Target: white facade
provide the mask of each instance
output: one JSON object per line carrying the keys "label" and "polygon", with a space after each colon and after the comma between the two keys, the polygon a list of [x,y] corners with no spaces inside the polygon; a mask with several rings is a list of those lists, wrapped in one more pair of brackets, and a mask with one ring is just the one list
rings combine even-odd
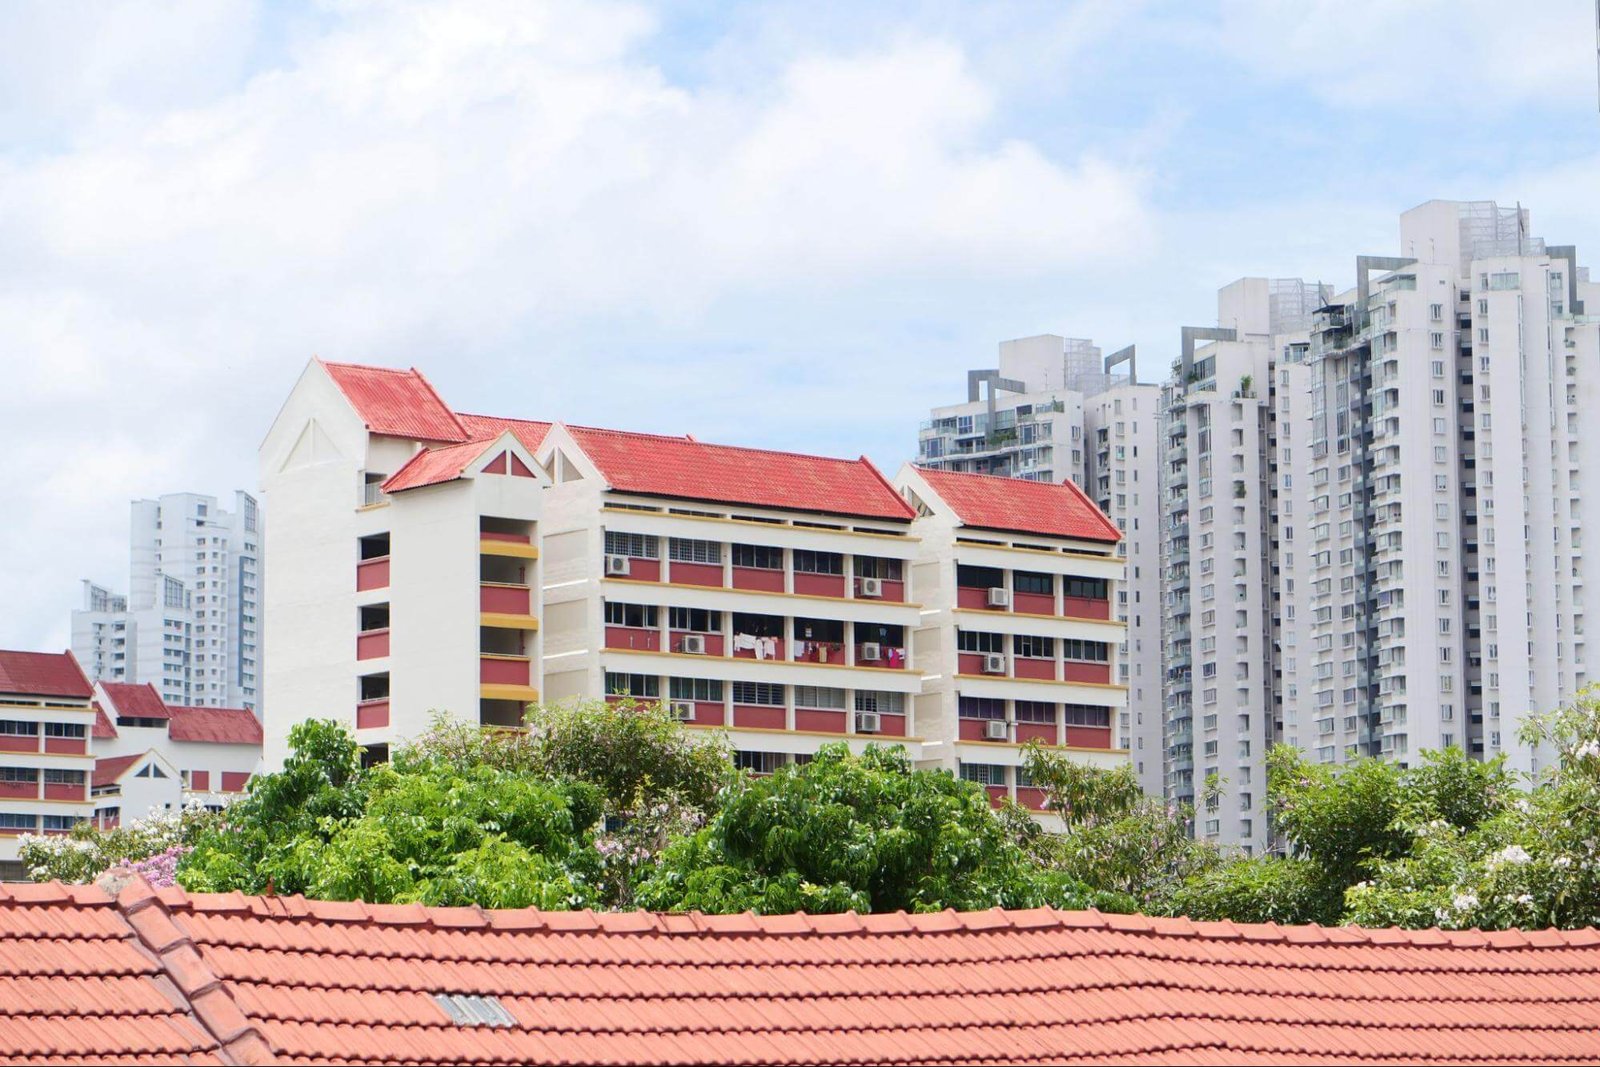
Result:
{"label": "white facade", "polygon": [[199,706],[256,708],[259,704],[261,677],[260,619],[262,518],[255,498],[239,490],[231,511],[220,508],[216,498],[187,492],[131,502],[130,593],[125,597],[85,581],[83,608],[72,612],[73,649],[93,680],[155,684],[168,701]]}

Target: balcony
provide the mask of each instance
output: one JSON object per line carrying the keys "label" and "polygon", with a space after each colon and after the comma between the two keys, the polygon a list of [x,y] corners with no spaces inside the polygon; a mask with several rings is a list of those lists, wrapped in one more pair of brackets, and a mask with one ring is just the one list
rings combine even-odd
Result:
{"label": "balcony", "polygon": [[738,728],[783,730],[787,728],[785,708],[780,706],[739,704],[733,704],[733,725]]}
{"label": "balcony", "polygon": [[1013,611],[1020,613],[1046,615],[1054,615],[1056,610],[1054,595],[1047,593],[1014,592],[1013,597]]}
{"label": "balcony", "polygon": [[1098,620],[1109,620],[1111,616],[1111,607],[1109,599],[1069,596],[1063,596],[1061,610],[1062,617]]}
{"label": "balcony", "polygon": [[867,648],[869,643],[858,643],[855,647],[854,652],[856,665],[887,669],[908,669],[909,665],[906,651],[903,647],[879,643],[875,643],[876,658],[869,658],[867,653],[875,650]]}
{"label": "balcony", "polygon": [[356,659],[361,660],[383,658],[390,655],[390,630],[386,627],[359,632],[356,641]]}
{"label": "balcony", "polygon": [[662,634],[660,630],[652,628],[607,625],[605,629],[605,648],[610,649],[659,652],[663,650]]}
{"label": "balcony", "polygon": [[783,570],[776,569],[734,566],[732,570],[732,588],[737,589],[766,592],[783,593],[785,589],[785,574]]}
{"label": "balcony", "polygon": [[722,564],[697,563],[681,561],[673,561],[670,565],[670,579],[673,583],[715,588],[721,588],[724,584]]}
{"label": "balcony", "polygon": [[[723,634],[714,632],[706,632],[679,630],[671,630],[669,634],[669,650],[673,652],[721,657],[726,654],[726,642]],[[703,643],[704,653],[687,652],[685,638],[698,637]]]}
{"label": "balcony", "polygon": [[797,706],[795,710],[795,729],[800,731],[843,734],[847,731],[849,713],[842,709],[809,708]]}
{"label": "balcony", "polygon": [[528,585],[506,583],[484,582],[480,584],[480,610],[486,613],[531,616],[531,589]]}
{"label": "balcony", "polygon": [[[957,590],[957,607],[965,609],[1003,611],[1007,608],[1003,605],[990,605],[989,596],[990,587],[982,587],[960,586]],[[1051,608],[1052,613],[1054,609],[1053,602]]]}
{"label": "balcony", "polygon": [[388,697],[358,701],[356,715],[356,729],[372,729],[388,727],[390,723],[390,702]]}
{"label": "balcony", "polygon": [[364,591],[387,588],[390,583],[390,557],[383,556],[374,558],[360,560],[357,565],[356,576],[356,591]]}
{"label": "balcony", "polygon": [[[1012,659],[1012,676],[1017,678],[1053,681],[1057,679],[1057,668],[1055,659],[1018,657]],[[1049,743],[1055,743],[1053,737]]]}
{"label": "balcony", "polygon": [[524,687],[531,686],[531,659],[526,656],[484,654],[480,656],[480,683],[484,685],[504,685]]}
{"label": "balcony", "polygon": [[797,571],[793,574],[793,592],[798,595],[844,598],[846,593],[846,583],[843,574],[828,574]]}

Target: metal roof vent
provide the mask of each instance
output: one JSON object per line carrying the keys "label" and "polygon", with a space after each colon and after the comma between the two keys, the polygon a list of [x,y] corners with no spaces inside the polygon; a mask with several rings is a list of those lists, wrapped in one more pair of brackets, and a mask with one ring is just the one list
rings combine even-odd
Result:
{"label": "metal roof vent", "polygon": [[434,994],[434,1000],[457,1026],[515,1027],[517,1022],[495,997],[466,994],[441,994]]}

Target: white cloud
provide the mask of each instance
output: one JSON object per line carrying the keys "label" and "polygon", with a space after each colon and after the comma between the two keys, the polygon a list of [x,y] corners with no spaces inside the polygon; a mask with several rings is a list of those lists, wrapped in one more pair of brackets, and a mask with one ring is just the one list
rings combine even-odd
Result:
{"label": "white cloud", "polygon": [[[993,286],[1100,268],[1147,233],[1142,174],[1095,154],[1055,161],[1027,142],[989,136],[996,101],[959,45],[907,36],[839,51],[810,50],[774,72],[768,90],[744,95],[675,85],[640,55],[655,28],[649,12],[628,5],[474,0],[452,4],[342,2],[287,48],[287,61],[247,80],[237,75],[258,15],[247,4],[182,28],[134,19],[119,38],[96,38],[94,73],[53,69],[74,59],[61,24],[40,16],[29,30],[54,56],[3,83],[10,105],[35,90],[56,101],[45,149],[0,157],[0,339],[8,389],[0,413],[21,447],[0,461],[0,497],[16,505],[0,529],[0,645],[60,644],[77,577],[124,582],[126,501],[134,495],[254,484],[254,449],[295,371],[311,355],[423,364],[436,380],[490,382],[517,413],[562,416],[557,400],[610,393],[619,423],[660,407],[663,395],[622,388],[653,356],[607,350],[608,330],[681,339],[741,295],[829,302],[903,278]],[[703,371],[761,388],[745,354],[708,356]],[[178,67],[215,45],[220,55],[187,78],[156,76],[150,67]],[[855,353],[818,356],[809,366],[845,377]],[[558,353],[586,361],[574,386]],[[805,414],[786,408],[773,419],[798,424]],[[14,36],[6,56],[29,52]]]}

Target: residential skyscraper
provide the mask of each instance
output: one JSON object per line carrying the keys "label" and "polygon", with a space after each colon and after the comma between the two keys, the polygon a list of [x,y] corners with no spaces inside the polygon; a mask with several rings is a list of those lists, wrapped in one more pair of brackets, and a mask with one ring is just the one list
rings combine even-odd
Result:
{"label": "residential skyscraper", "polygon": [[167,702],[187,706],[256,708],[259,702],[261,670],[261,513],[254,496],[237,490],[232,511],[219,507],[216,497],[190,493],[165,494],[157,499],[132,501],[130,531],[130,591],[126,596],[85,580],[83,607],[72,612],[72,649],[93,681],[152,683]]}

